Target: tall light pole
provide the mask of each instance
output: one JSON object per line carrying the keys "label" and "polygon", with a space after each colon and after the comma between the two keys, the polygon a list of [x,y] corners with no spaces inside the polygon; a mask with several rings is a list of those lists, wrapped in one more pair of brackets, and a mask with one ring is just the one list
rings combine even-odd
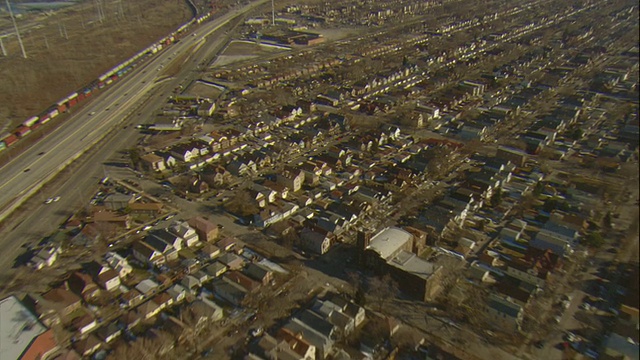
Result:
{"label": "tall light pole", "polygon": [[10,5],[9,0],[6,0],[6,4],[10,14],[14,27],[17,38],[22,52],[23,58],[27,58],[26,52],[21,38],[15,17],[13,13]]}
{"label": "tall light pole", "polygon": [[275,13],[274,0],[271,0],[272,10],[272,26],[275,26]]}

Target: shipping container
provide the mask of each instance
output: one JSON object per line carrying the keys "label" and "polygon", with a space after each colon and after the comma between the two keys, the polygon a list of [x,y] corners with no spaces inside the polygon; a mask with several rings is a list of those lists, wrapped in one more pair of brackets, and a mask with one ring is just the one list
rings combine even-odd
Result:
{"label": "shipping container", "polygon": [[39,119],[39,117],[37,116],[33,116],[35,117],[32,117],[23,122],[22,126],[23,125],[27,127],[30,127],[34,125]]}
{"label": "shipping container", "polygon": [[4,141],[0,141],[0,151],[5,150],[7,146],[6,145]]}
{"label": "shipping container", "polygon": [[11,146],[17,142],[19,140],[18,137],[13,134],[10,134],[10,135],[4,138],[3,140],[7,147]]}
{"label": "shipping container", "polygon": [[98,84],[98,89],[101,89],[105,87],[106,86],[105,82],[101,81]]}
{"label": "shipping container", "polygon": [[48,122],[50,120],[50,116],[47,112],[47,114],[43,115],[40,120],[40,123],[44,124]]}
{"label": "shipping container", "polygon": [[80,93],[78,96],[78,102],[80,102],[84,100],[85,99],[85,95],[84,93]]}
{"label": "shipping container", "polygon": [[32,131],[35,130],[41,126],[41,124],[40,123],[37,123],[33,124],[30,128]]}
{"label": "shipping container", "polygon": [[66,99],[62,101],[58,101],[60,102],[56,103],[56,107],[59,113],[62,113],[66,111],[67,107],[65,103]]}
{"label": "shipping container", "polygon": [[78,99],[77,97],[74,98],[69,100],[67,104],[68,108],[74,107],[77,103]]}
{"label": "shipping container", "polygon": [[116,81],[118,78],[118,76],[119,75],[115,74],[111,76],[111,80],[113,81]]}
{"label": "shipping container", "polygon": [[31,132],[31,130],[30,128],[23,125],[22,125],[18,127],[15,133],[17,136],[21,138],[25,136]]}
{"label": "shipping container", "polygon": [[51,120],[52,119],[59,115],[59,111],[58,110],[54,108],[55,109],[53,109],[49,112],[49,116]]}

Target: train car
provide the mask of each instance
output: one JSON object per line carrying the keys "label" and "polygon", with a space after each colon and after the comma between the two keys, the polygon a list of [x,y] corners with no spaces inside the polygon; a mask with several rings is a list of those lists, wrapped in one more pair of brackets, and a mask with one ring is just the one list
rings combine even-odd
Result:
{"label": "train car", "polygon": [[20,138],[22,138],[29,134],[31,132],[31,128],[28,127],[23,125],[20,125],[16,130],[14,134]]}
{"label": "train car", "polygon": [[64,100],[63,100],[56,103],[56,107],[59,113],[62,113],[66,111],[67,109],[66,103],[65,104]]}
{"label": "train car", "polygon": [[27,127],[31,127],[38,122],[39,118],[38,116],[33,116],[22,123],[23,126]]}
{"label": "train car", "polygon": [[77,104],[78,100],[78,94],[76,93],[72,93],[67,99],[67,104],[68,108],[74,107]]}
{"label": "train car", "polygon": [[7,136],[2,139],[2,140],[8,148],[9,147],[15,144],[19,139],[16,135],[12,134],[8,134]]}
{"label": "train car", "polygon": [[84,100],[85,98],[85,94],[81,92],[78,95],[78,102],[80,102]]}
{"label": "train car", "polygon": [[40,123],[36,123],[34,124],[29,128],[33,131],[40,127],[41,125]]}
{"label": "train car", "polygon": [[59,112],[57,108],[54,108],[50,110],[49,115],[50,119],[52,119],[59,115]]}
{"label": "train car", "polygon": [[43,124],[47,123],[51,118],[49,114],[50,113],[45,113],[47,114],[42,115],[40,119],[40,123]]}

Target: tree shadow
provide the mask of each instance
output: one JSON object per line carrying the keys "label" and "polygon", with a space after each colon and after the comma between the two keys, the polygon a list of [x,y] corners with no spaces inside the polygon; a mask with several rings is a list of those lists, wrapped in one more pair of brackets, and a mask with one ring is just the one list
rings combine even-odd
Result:
{"label": "tree shadow", "polygon": [[27,248],[24,252],[19,255],[14,259],[14,264],[13,262],[12,268],[16,269],[17,268],[28,265],[28,264],[35,255],[36,253],[35,249]]}

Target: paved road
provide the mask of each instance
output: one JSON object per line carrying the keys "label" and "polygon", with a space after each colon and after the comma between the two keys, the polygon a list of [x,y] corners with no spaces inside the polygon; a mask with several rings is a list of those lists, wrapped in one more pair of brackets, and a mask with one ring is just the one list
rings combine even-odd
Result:
{"label": "paved road", "polygon": [[[26,205],[28,209],[24,214],[8,218],[4,228],[0,242],[4,253],[0,260],[0,272],[5,272],[12,267],[24,244],[33,245],[56,229],[58,225],[80,207],[87,205],[90,198],[97,187],[98,182],[111,168],[101,165],[105,162],[117,160],[122,156],[120,151],[136,145],[140,134],[130,125],[142,122],[148,116],[136,116],[152,113],[166,101],[166,95],[179,84],[190,80],[199,74],[193,72],[191,65],[182,67],[173,78],[158,84],[153,84],[153,80],[161,71],[151,70],[160,66],[155,61],[144,66],[129,78],[124,78],[103,96],[117,103],[124,93],[133,94],[130,89],[148,85],[135,104],[129,104],[129,111],[134,111],[134,116],[124,118],[124,113],[115,108],[99,113],[100,106],[109,107],[108,100],[96,99],[57,130],[3,168],[2,171],[12,168],[18,170],[18,176],[9,177],[0,184],[0,199],[16,201],[16,196],[9,196],[11,188],[33,189],[33,195]],[[89,152],[60,174],[54,181],[43,187],[19,183],[31,181],[41,181],[42,179],[20,176],[35,174],[34,161],[36,166],[50,168],[59,166],[66,158],[62,153],[69,153],[62,145],[52,149],[42,149],[42,146],[55,146],[56,142],[50,139],[65,139],[72,142],[84,142],[89,134],[78,131],[79,141],[64,136],[66,131],[76,132],[74,126],[81,125],[83,119],[89,118],[107,122],[107,114],[115,118],[109,118],[110,123],[100,128],[106,137]],[[200,36],[213,35],[207,37],[204,44],[187,58],[193,65],[212,58],[211,51],[217,49],[220,42],[224,42],[225,36],[218,37],[215,31],[231,19],[232,14],[205,26],[197,31]],[[42,204],[45,198],[61,195],[61,201],[47,205]],[[258,1],[235,12],[239,14],[249,11],[265,1]],[[169,56],[175,60],[177,48],[171,47],[167,53],[160,55],[168,61]],[[201,41],[195,37],[190,37],[175,45],[191,43]],[[83,128],[97,138],[96,130]],[[191,45],[186,46],[186,51],[192,51]],[[93,116],[87,116],[92,111],[97,111]],[[145,84],[137,84],[136,81],[145,81]],[[32,168],[27,172],[22,172],[26,168]],[[44,150],[44,155],[36,155]]]}
{"label": "paved road", "polygon": [[[4,219],[30,196],[64,167],[88,149],[131,112],[142,98],[155,86],[165,66],[169,67],[176,59],[189,54],[203,44],[206,38],[238,16],[251,10],[266,1],[261,0],[234,10],[204,25],[198,31],[198,36],[189,36],[169,47],[130,75],[121,80],[99,97],[74,114],[57,129],[42,140],[15,158],[2,168],[3,179],[0,185],[0,221]],[[193,61],[188,67],[194,66]]]}

